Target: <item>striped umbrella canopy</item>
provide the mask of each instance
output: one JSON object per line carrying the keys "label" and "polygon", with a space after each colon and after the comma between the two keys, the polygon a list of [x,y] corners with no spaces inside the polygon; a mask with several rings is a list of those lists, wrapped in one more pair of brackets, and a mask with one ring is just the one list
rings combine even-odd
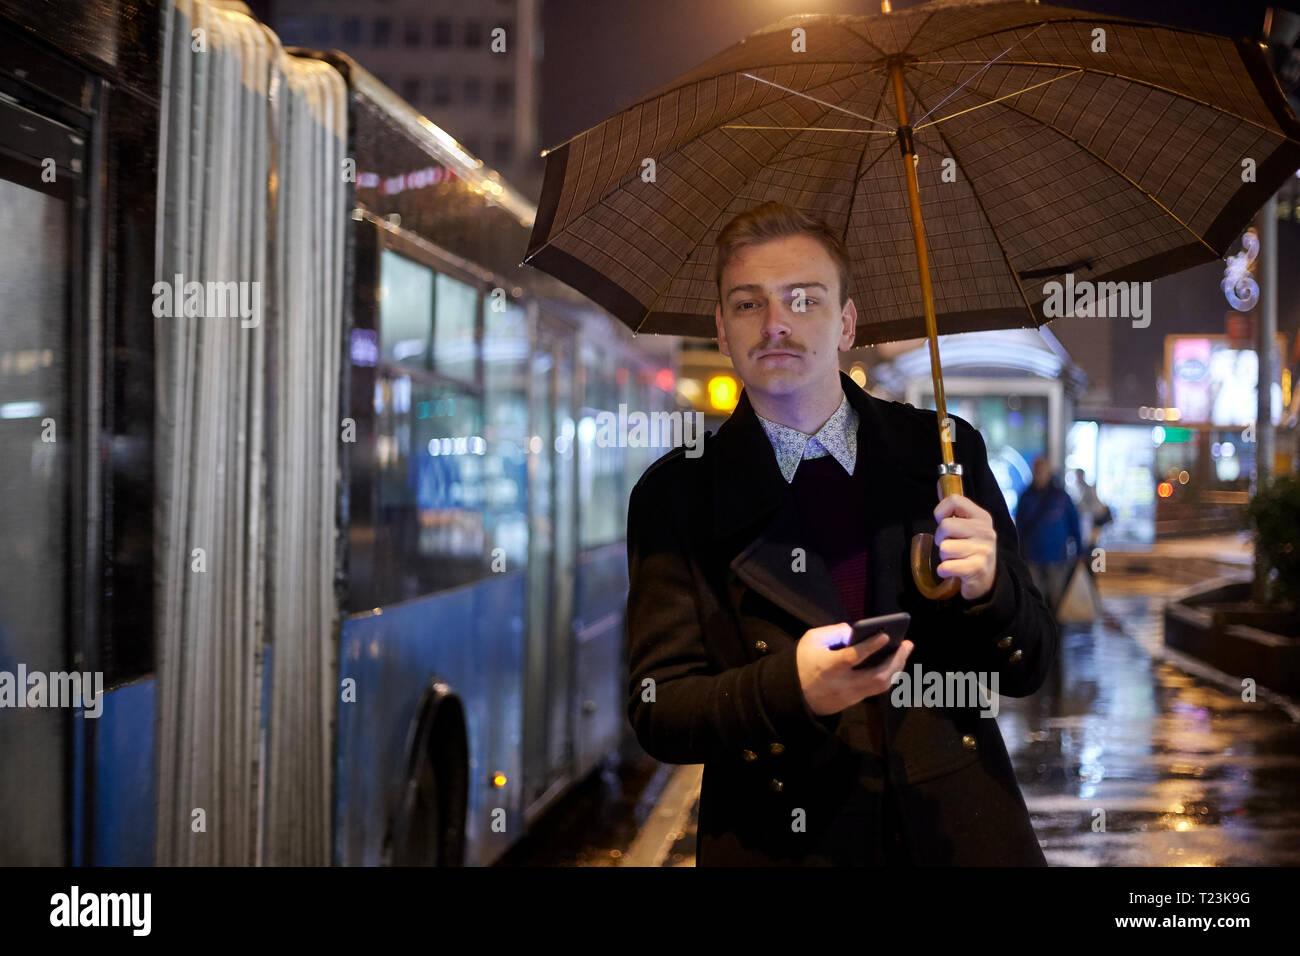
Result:
{"label": "striped umbrella canopy", "polygon": [[[1223,256],[1253,215],[1300,165],[1300,129],[1258,43],[1019,0],[940,0],[907,10],[866,16],[792,16],[759,31],[619,113],[546,153],[544,184],[526,261],[576,288],[637,331],[714,337],[716,235],[734,215],[772,199],[818,216],[840,230],[851,258],[849,291],[858,307],[857,345],[928,336],[939,422],[946,420],[937,334],[1042,325],[1061,301],[1061,288],[1148,280]],[[941,427],[943,493],[960,492],[960,466],[953,467],[950,430]],[[923,593],[937,591],[918,572]]]}

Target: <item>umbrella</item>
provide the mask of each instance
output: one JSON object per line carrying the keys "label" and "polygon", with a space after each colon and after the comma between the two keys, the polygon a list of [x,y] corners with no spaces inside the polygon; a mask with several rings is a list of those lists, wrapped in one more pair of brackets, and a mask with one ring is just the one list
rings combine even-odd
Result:
{"label": "umbrella", "polygon": [[[927,336],[941,441],[941,494],[962,492],[942,383],[937,334],[1042,325],[1057,313],[1062,288],[1123,291],[1113,284],[1148,280],[1223,256],[1255,212],[1300,165],[1300,129],[1257,43],[1035,3],[942,1],[870,16],[812,15],[790,17],[759,31],[616,115],[547,152],[543,188],[525,260],[585,294],[637,331],[715,337],[715,236],[732,216],[766,200],[782,201],[840,227],[852,262],[851,293],[859,306],[858,345]],[[934,600],[956,595],[961,582],[934,576],[931,535],[912,538],[912,572],[920,591]]]}

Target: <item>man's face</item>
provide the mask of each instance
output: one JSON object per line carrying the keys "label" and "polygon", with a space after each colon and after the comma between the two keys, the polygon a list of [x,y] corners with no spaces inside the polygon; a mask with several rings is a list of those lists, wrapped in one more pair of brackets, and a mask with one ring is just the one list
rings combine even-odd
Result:
{"label": "man's face", "polygon": [[775,396],[785,396],[822,385],[828,378],[838,383],[838,352],[852,347],[856,323],[856,308],[850,299],[841,309],[838,271],[828,251],[815,238],[799,235],[741,247],[727,264],[722,276],[721,301],[715,312],[719,350],[730,358],[746,388]]}

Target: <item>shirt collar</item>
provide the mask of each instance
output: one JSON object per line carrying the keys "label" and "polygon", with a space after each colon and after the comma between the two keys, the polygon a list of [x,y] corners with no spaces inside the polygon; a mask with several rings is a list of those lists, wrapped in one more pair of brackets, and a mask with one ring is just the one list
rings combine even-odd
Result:
{"label": "shirt collar", "polygon": [[799,463],[803,460],[831,455],[843,466],[849,475],[853,474],[857,458],[857,434],[860,417],[849,401],[847,395],[843,395],[840,405],[827,421],[816,433],[809,435],[786,425],[757,416],[767,435],[776,455],[779,467],[787,483],[792,481]]}

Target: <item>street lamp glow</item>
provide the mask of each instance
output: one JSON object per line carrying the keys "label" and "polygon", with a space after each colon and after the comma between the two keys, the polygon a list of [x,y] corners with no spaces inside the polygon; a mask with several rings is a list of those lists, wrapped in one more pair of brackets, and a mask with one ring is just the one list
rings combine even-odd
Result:
{"label": "street lamp glow", "polygon": [[718,375],[710,379],[707,385],[710,403],[717,410],[725,411],[733,409],[737,403],[739,391],[736,380],[731,375]]}

